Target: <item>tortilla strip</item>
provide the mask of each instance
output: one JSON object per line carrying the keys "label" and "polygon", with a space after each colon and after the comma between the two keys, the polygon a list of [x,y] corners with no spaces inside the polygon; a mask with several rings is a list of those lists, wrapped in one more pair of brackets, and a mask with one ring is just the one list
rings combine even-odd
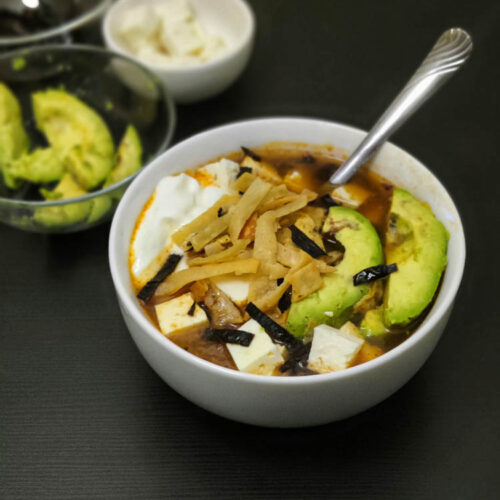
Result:
{"label": "tortilla strip", "polygon": [[280,198],[272,200],[261,206],[259,212],[263,213],[270,210],[275,210],[298,199],[300,195],[290,194],[291,195]]}
{"label": "tortilla strip", "polygon": [[254,302],[260,298],[264,297],[269,293],[273,291],[277,285],[275,280],[270,280],[269,276],[263,274],[259,274],[254,276],[250,283],[248,298],[248,302]]}
{"label": "tortilla strip", "polygon": [[199,257],[189,260],[189,266],[196,266],[213,263],[222,262],[230,260],[235,257],[247,247],[251,240],[240,239],[233,245],[228,248],[221,251],[212,255],[205,257]]}
{"label": "tortilla strip", "polygon": [[172,236],[172,241],[176,244],[180,246],[186,241],[188,237],[204,228],[217,217],[219,208],[232,205],[239,200],[239,196],[229,195],[224,195],[212,206],[189,223],[178,229]]}
{"label": "tortilla strip", "polygon": [[316,266],[321,274],[327,274],[336,271],[336,267],[328,265],[327,263],[319,259],[314,259],[313,261]]}
{"label": "tortilla strip", "polygon": [[208,244],[204,247],[205,255],[210,256],[216,253],[218,253],[226,249],[231,244],[231,240],[228,234],[224,234],[219,237],[214,241]]}
{"label": "tortilla strip", "polygon": [[281,285],[277,286],[251,301],[259,308],[264,311],[268,311],[276,307],[279,301],[290,285],[290,273],[284,279]]}
{"label": "tortilla strip", "polygon": [[277,226],[277,222],[274,216],[273,212],[267,212],[258,218],[256,227],[253,254],[254,258],[259,259],[261,263],[260,270],[262,273],[268,275],[270,279],[275,279],[284,276],[287,271],[281,264],[277,263],[278,244],[276,236]]}
{"label": "tortilla strip", "polygon": [[299,301],[311,294],[323,286],[323,280],[317,267],[314,262],[310,262],[310,263],[296,271],[290,273],[290,277],[289,279],[292,286],[292,302],[294,303]]}
{"label": "tortilla strip", "polygon": [[307,263],[312,259],[308,254],[290,244],[284,244],[278,243],[277,260],[280,264],[290,268],[294,268],[301,267]]}
{"label": "tortilla strip", "polygon": [[247,221],[271,188],[271,184],[267,183],[258,177],[250,186],[234,207],[233,207],[231,220],[229,226],[228,232],[233,242],[235,242],[239,237],[241,231]]}
{"label": "tortilla strip", "polygon": [[318,194],[315,192],[306,188],[304,188],[300,194],[306,196],[308,203],[314,200],[318,197]]}
{"label": "tortilla strip", "polygon": [[[284,184],[280,184],[280,185],[272,187],[268,193],[264,198],[258,211],[262,213],[272,208],[276,208],[282,205],[279,204],[275,206],[276,203],[289,197],[294,197],[295,199],[298,195],[289,191]],[[286,202],[280,203],[282,204],[287,203]]]}
{"label": "tortilla strip", "polygon": [[209,264],[185,269],[171,274],[157,289],[155,296],[159,298],[165,297],[174,293],[186,285],[192,282],[227,274],[233,274],[238,275],[256,273],[259,266],[259,260],[251,258],[249,259],[243,259],[215,264]]}
{"label": "tortilla strip", "polygon": [[295,200],[273,211],[274,217],[279,218],[290,214],[301,209],[307,205],[308,201],[306,195],[299,195]]}
{"label": "tortilla strip", "polygon": [[211,222],[198,232],[192,236],[191,236],[189,240],[195,252],[197,252],[203,249],[205,245],[209,243],[216,238],[223,232],[227,229],[227,228],[231,219],[230,213],[220,217],[218,217]]}
{"label": "tortilla strip", "polygon": [[253,182],[256,178],[256,176],[251,173],[247,172],[245,172],[234,182],[233,189],[237,192],[245,192]]}
{"label": "tortilla strip", "polygon": [[278,185],[284,183],[282,178],[273,166],[265,161],[257,161],[249,156],[245,156],[240,165],[252,168],[252,172],[257,175],[264,180],[273,184]]}

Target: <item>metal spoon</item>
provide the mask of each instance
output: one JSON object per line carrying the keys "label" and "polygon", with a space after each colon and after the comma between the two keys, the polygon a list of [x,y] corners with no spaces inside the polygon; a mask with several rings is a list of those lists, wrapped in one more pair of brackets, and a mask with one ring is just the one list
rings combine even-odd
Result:
{"label": "metal spoon", "polygon": [[333,184],[345,184],[356,172],[382,145],[390,135],[394,132],[466,62],[472,50],[473,45],[471,38],[466,31],[460,28],[451,28],[442,34],[420,66],[403,89],[386,110],[357,148],[328,181]]}

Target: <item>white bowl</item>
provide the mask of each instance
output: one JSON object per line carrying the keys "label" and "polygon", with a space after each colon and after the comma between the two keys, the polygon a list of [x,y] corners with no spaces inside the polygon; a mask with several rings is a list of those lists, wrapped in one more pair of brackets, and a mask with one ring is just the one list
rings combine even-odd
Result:
{"label": "white bowl", "polygon": [[[119,0],[107,11],[103,24],[103,35],[107,47],[113,51],[127,55],[139,61],[157,74],[164,82],[177,103],[189,103],[206,99],[220,93],[231,85],[238,77],[246,66],[252,50],[255,30],[255,19],[252,11],[244,0],[189,0],[202,24],[208,31],[219,34],[229,43],[229,49],[213,60],[190,66],[181,66],[159,65],[144,61],[138,58],[123,45],[117,33],[124,10],[138,4],[137,0]],[[140,3],[159,4],[170,0],[147,0]]]}
{"label": "white bowl", "polygon": [[124,319],[137,346],[152,368],[175,390],[196,404],[212,412],[230,419],[257,425],[277,427],[295,427],[322,424],[349,417],[378,403],[396,391],[414,375],[432,352],[448,320],[461,279],[465,261],[465,240],[460,218],[452,199],[437,178],[415,158],[392,144],[386,144],[374,158],[372,168],[399,186],[407,189],[429,204],[450,233],[447,268],[439,294],[429,314],[413,335],[391,351],[374,360],[339,372],[301,377],[276,377],[248,374],[224,368],[191,355],[162,335],[148,320],[135,297],[129,274],[127,255],[132,231],[137,217],[162,176],[179,172],[219,156],[239,149],[241,145],[255,147],[273,141],[305,142],[311,144],[330,144],[344,152],[352,151],[365,135],[363,131],[338,123],[298,118],[272,118],[240,122],[216,128],[194,136],[180,143],[160,156],[141,172],[128,189],[117,208],[110,232],[109,255],[112,277]]}

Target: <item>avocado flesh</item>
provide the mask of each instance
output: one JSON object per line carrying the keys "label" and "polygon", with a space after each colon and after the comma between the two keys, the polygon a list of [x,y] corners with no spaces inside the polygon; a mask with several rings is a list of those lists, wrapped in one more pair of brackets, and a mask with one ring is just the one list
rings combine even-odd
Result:
{"label": "avocado flesh", "polygon": [[12,161],[6,168],[8,173],[14,178],[29,181],[33,183],[42,183],[58,181],[62,178],[65,172],[64,165],[60,155],[54,148],[47,148],[43,149],[37,149],[30,153],[25,153],[17,159]]}
{"label": "avocado flesh", "polygon": [[370,284],[354,286],[353,281],[353,276],[360,271],[368,267],[381,264],[383,260],[382,246],[378,234],[368,219],[354,210],[346,207],[330,207],[329,213],[323,227],[323,232],[334,232],[336,238],[345,248],[345,253],[343,259],[336,267],[336,271],[324,276],[324,285],[321,289],[291,306],[287,322],[287,329],[294,335],[300,338],[309,333],[310,329],[316,325],[323,324],[339,327],[347,320],[352,308],[370,289]]}
{"label": "avocado flesh", "polygon": [[[88,216],[91,205],[89,200],[76,203],[71,203],[66,205],[47,207],[41,207],[36,210],[34,218],[38,222],[46,226],[64,226],[76,223],[84,219]],[[46,200],[62,200],[79,197],[87,194],[73,178],[71,174],[66,173],[53,190],[40,189],[40,191]]]}
{"label": "avocado flesh", "polygon": [[6,186],[12,189],[20,187],[21,181],[12,176],[8,170],[9,164],[28,151],[29,147],[29,138],[23,126],[22,119],[21,109],[18,101],[8,87],[0,82],[0,167]]}
{"label": "avocado flesh", "polygon": [[128,177],[141,168],[142,164],[142,152],[143,154],[141,139],[136,129],[133,125],[129,125],[126,130],[117,150],[114,167],[108,175],[103,187],[107,187],[116,183]]}
{"label": "avocado flesh", "polygon": [[389,331],[386,326],[384,322],[384,311],[382,307],[378,307],[367,311],[360,325],[360,330],[361,334],[365,337],[370,337],[384,335]]}
{"label": "avocado flesh", "polygon": [[[131,175],[141,168],[142,164],[142,144],[138,133],[136,129],[133,125],[129,125],[126,130],[117,150],[115,158],[115,165],[110,173],[109,173],[103,186],[104,188],[115,184]],[[95,222],[103,217],[111,209],[113,196],[118,199],[123,195],[123,188],[117,192],[113,191],[113,193],[108,195],[103,195],[92,200],[92,208],[88,220],[89,223]]]}
{"label": "avocado flesh", "polygon": [[404,326],[420,315],[431,302],[436,292],[447,261],[447,246],[449,235],[442,223],[436,218],[429,206],[418,200],[405,190],[395,189],[390,210],[385,249],[387,263],[397,263],[398,271],[390,275],[387,281],[384,304],[384,323],[389,327],[396,325]]}
{"label": "avocado flesh", "polygon": [[92,109],[76,97],[62,90],[36,91],[32,96],[34,114],[37,126],[46,136],[50,144],[61,153],[64,160],[65,167],[73,176],[80,186],[86,190],[94,189],[105,180],[113,165],[114,149],[113,141],[107,126],[101,117]]}

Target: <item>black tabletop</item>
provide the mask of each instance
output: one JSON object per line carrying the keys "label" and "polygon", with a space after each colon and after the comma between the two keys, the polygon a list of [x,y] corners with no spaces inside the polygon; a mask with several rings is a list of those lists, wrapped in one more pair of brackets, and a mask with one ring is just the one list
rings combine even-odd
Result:
{"label": "black tabletop", "polygon": [[43,236],[0,226],[0,367],[1,497],[10,499],[169,498],[416,498],[488,499],[500,497],[500,479],[499,310],[499,159],[500,4],[494,0],[452,1],[252,0],[259,26],[254,54],[241,79],[223,95],[198,105],[180,106],[176,142],[209,127],[245,118],[280,115],[310,116],[344,122],[367,129],[402,86],[440,33],[451,26],[465,27],[473,36],[475,51],[467,66],[393,137],[393,141],[419,158],[437,174],[455,199],[466,227],[468,255],[465,275],[450,322],[436,350],[418,374],[391,398],[357,417],[317,428],[282,430],[252,427],[213,416],[182,398],[159,379],[139,354],[122,321],[109,274],[107,255],[108,224],[85,232],[62,236]]}

